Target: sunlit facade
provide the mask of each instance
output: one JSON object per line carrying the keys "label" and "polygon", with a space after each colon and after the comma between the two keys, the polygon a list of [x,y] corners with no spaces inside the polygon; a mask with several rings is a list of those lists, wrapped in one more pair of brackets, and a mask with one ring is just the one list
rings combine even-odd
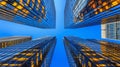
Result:
{"label": "sunlit facade", "polygon": [[[50,2],[47,1],[46,3],[46,0],[1,0],[0,3],[0,19],[6,20],[17,23],[22,24],[33,26],[43,28],[54,28],[55,26],[55,10],[54,1],[52,0],[50,0]],[[50,9],[51,6],[51,11]],[[52,14],[53,16],[50,15]]]}

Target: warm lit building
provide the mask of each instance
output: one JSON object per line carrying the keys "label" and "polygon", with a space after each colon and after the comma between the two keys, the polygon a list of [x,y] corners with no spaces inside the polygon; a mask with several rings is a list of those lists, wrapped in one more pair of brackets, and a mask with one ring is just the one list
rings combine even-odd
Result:
{"label": "warm lit building", "polygon": [[32,39],[30,36],[14,36],[10,37],[0,38],[0,48],[4,48],[15,45],[21,43],[29,41]]}
{"label": "warm lit building", "polygon": [[79,12],[85,7],[88,2],[88,0],[76,0],[76,2],[73,8],[73,12],[74,22],[82,21],[82,17],[79,16],[80,13]]}
{"label": "warm lit building", "polygon": [[6,20],[17,23],[22,24],[33,26],[43,28],[55,28],[55,19],[56,21],[55,16],[56,18],[55,13],[56,13],[55,10],[54,1],[52,0],[47,1],[49,0],[0,0],[0,19]]}
{"label": "warm lit building", "polygon": [[109,42],[104,40],[88,39],[84,39],[76,37],[70,36],[66,37],[65,36],[64,41],[65,47],[68,59],[70,66],[71,67],[120,67],[120,52],[119,54],[120,50],[120,43]]}
{"label": "warm lit building", "polygon": [[43,38],[42,38],[30,41],[20,44],[13,46],[8,47],[3,49],[0,49],[0,67],[50,67],[51,60],[53,53],[56,43],[56,38],[54,37],[45,37]]}
{"label": "warm lit building", "polygon": [[[65,21],[66,20],[65,22],[66,24],[70,22],[73,22],[69,24],[72,24],[70,25],[69,25],[69,29],[70,27],[75,28],[85,27],[89,26],[101,24],[103,18],[109,17],[112,16],[119,14],[120,14],[119,7],[120,9],[120,0],[75,0],[75,3],[71,1],[67,0],[67,3],[75,6],[68,6],[66,3],[67,8],[65,8],[65,14],[68,12],[69,17],[72,17],[70,18],[66,18],[68,16],[65,16]],[[66,9],[70,9],[72,12],[69,12],[69,10]],[[70,20],[72,19],[75,21]],[[73,14],[71,15],[70,13],[71,13]]]}
{"label": "warm lit building", "polygon": [[100,41],[102,54],[107,57],[111,59],[116,62],[119,62],[120,60],[120,56],[119,58],[120,54],[120,44],[110,42],[104,41]]}

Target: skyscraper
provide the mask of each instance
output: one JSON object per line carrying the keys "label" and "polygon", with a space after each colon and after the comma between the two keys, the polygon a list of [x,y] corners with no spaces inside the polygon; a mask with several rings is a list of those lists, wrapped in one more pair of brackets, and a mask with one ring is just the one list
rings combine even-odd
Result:
{"label": "skyscraper", "polygon": [[0,19],[6,20],[17,23],[22,24],[24,24],[37,27],[44,28],[55,28],[55,23],[56,25],[55,20],[56,20],[55,17],[56,17],[55,14],[56,13],[55,10],[54,2],[53,0],[49,0],[49,2],[46,0],[1,0],[0,3]]}
{"label": "skyscraper", "polygon": [[[71,24],[67,27],[72,28],[78,28],[90,26],[95,25],[101,24],[103,18],[104,18],[116,15],[116,14],[120,14],[119,7],[120,9],[120,1],[118,0],[75,0],[75,2],[74,2],[67,0],[66,8],[65,9],[65,16],[66,14],[65,19],[65,23],[68,24],[66,23]],[[68,5],[67,4],[71,4],[70,6]],[[67,14],[69,15],[68,17]],[[66,12],[68,11],[68,13]]]}
{"label": "skyscraper", "polygon": [[56,42],[56,38],[54,37],[46,37],[42,38],[34,40],[20,44],[13,46],[8,47],[3,49],[0,49],[0,67],[49,67],[50,65],[51,60],[55,46]]}
{"label": "skyscraper", "polygon": [[65,28],[67,28],[73,24],[73,15],[72,10],[73,8],[71,7],[73,7],[76,0],[66,0],[66,4],[64,12],[64,24]]}
{"label": "skyscraper", "polygon": [[115,43],[102,40],[90,39],[84,39],[76,37],[68,36],[70,37],[65,37],[64,40],[65,47],[68,59],[70,66],[71,67],[119,67],[120,65],[120,60],[119,62],[120,56],[119,58],[120,52],[119,54],[120,46],[119,48],[120,44],[120,43]]}
{"label": "skyscraper", "polygon": [[0,38],[0,48],[4,48],[15,45],[21,43],[29,41],[33,38],[29,36],[13,36],[11,37]]}

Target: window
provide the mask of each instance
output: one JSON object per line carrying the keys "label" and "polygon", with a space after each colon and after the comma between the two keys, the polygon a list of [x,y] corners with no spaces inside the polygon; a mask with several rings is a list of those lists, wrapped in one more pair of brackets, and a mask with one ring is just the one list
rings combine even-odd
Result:
{"label": "window", "polygon": [[120,39],[120,21],[116,21],[116,22],[107,23],[106,26],[106,34],[107,38],[114,39]]}
{"label": "window", "polygon": [[101,27],[102,31],[101,30],[102,38],[118,39],[120,40],[120,15],[114,15],[116,16],[111,16],[107,18],[102,19],[102,23]]}

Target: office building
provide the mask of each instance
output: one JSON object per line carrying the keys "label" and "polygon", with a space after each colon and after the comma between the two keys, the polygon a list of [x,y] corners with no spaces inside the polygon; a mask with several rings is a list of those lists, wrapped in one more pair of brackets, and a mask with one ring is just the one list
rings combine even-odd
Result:
{"label": "office building", "polygon": [[0,3],[0,19],[6,20],[17,23],[22,24],[28,25],[41,28],[55,28],[55,19],[56,21],[55,16],[56,18],[55,13],[56,13],[55,10],[54,1],[52,0],[47,1],[49,0],[1,0]]}
{"label": "office building", "polygon": [[4,48],[15,45],[21,43],[29,41],[32,39],[30,36],[14,36],[10,37],[0,38],[0,48]]}
{"label": "office building", "polygon": [[116,15],[114,16],[110,16],[112,17],[105,18],[102,20],[101,31],[102,31],[101,34],[102,38],[104,38],[115,39],[120,40],[120,15]]}
{"label": "office building", "polygon": [[70,36],[66,37],[65,36],[64,41],[65,47],[68,59],[70,66],[71,67],[119,67],[120,65],[120,56],[119,58],[120,54],[119,52],[120,50],[120,43],[110,42],[104,40],[88,39],[84,39],[76,37]]}
{"label": "office building", "polygon": [[72,7],[73,7],[76,0],[66,0],[66,3],[64,11],[64,24],[65,28],[66,28],[72,25],[74,20],[73,19]]}
{"label": "office building", "polygon": [[[74,6],[68,6],[66,3],[65,14],[65,15],[67,14],[70,16],[65,16],[65,22],[66,23],[73,22],[69,24],[72,24],[67,27],[71,28],[78,28],[90,26],[94,25],[98,25],[101,24],[103,18],[105,18],[116,15],[120,14],[119,7],[120,9],[120,0],[75,0],[75,2],[74,2],[67,0],[67,3],[70,4],[72,3]],[[69,12],[70,9],[71,12]],[[68,8],[69,10],[67,10]],[[66,12],[68,11],[68,13]],[[70,17],[72,18],[69,18]],[[75,21],[72,21],[73,20]]]}
{"label": "office building", "polygon": [[20,44],[13,46],[8,47],[3,49],[0,49],[0,67],[49,67],[50,65],[51,60],[55,46],[56,42],[56,38],[54,37],[46,37],[42,38],[34,40]]}

